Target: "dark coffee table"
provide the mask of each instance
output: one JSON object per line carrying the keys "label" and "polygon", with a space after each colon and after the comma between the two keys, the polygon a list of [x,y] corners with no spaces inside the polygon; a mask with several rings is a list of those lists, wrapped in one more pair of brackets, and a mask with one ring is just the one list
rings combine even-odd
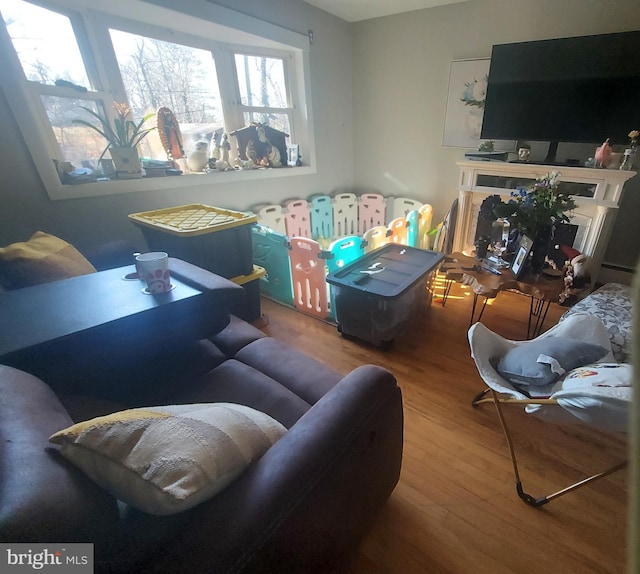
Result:
{"label": "dark coffee table", "polygon": [[[135,272],[133,265],[25,288],[0,294],[0,363],[24,366],[38,353],[54,354],[57,348],[101,349],[104,354],[148,345],[154,342],[174,338],[203,338],[217,333],[228,324],[230,302],[243,294],[242,288],[225,279],[206,273],[204,286],[199,280],[202,270],[183,261],[172,259],[170,264],[174,289],[166,293],[151,295],[142,292],[146,284],[139,280],[124,280],[124,276]],[[207,275],[214,279],[209,285]]]}

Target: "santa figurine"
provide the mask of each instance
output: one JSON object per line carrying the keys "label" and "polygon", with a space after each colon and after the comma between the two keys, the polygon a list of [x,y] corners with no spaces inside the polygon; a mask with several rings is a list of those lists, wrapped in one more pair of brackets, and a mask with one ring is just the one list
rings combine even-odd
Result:
{"label": "santa figurine", "polygon": [[582,298],[590,291],[591,285],[591,275],[588,266],[588,257],[572,248],[567,248],[563,245],[562,250],[573,257],[565,264],[565,269],[564,283],[565,287],[559,298],[559,303],[566,306],[575,304],[578,300]]}

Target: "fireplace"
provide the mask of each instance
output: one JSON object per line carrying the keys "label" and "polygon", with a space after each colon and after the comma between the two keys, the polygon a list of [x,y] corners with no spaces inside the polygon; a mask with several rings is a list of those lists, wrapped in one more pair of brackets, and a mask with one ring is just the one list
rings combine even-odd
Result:
{"label": "fireplace", "polygon": [[591,273],[596,280],[611,232],[625,183],[636,172],[615,170],[564,166],[560,167],[518,163],[475,161],[461,161],[457,163],[459,169],[458,198],[458,213],[452,250],[471,254],[474,250],[477,223],[482,201],[490,195],[499,194],[507,202],[511,191],[520,187],[528,187],[535,179],[555,170],[559,172],[561,189],[572,194],[577,206],[572,214],[570,223],[574,227],[573,247],[591,258]]}

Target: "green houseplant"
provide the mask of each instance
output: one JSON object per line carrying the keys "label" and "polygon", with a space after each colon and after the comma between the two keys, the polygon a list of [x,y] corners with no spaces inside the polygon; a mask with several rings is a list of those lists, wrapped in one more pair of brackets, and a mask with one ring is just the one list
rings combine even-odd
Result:
{"label": "green houseplant", "polygon": [[155,114],[147,114],[137,123],[130,119],[131,115],[131,108],[125,103],[114,102],[113,106],[116,112],[116,116],[111,124],[108,118],[86,107],[80,107],[94,117],[100,122],[100,126],[82,119],[76,119],[72,122],[91,128],[107,140],[107,145],[100,155],[98,164],[105,154],[108,150],[112,158],[119,178],[135,178],[143,176],[137,146],[155,127],[144,128],[144,124]]}

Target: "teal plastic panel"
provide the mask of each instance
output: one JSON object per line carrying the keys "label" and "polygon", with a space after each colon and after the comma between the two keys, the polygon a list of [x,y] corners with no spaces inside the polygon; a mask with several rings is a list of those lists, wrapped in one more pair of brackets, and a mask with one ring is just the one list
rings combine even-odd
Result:
{"label": "teal plastic panel", "polygon": [[420,244],[419,230],[420,232],[420,219],[418,211],[413,210],[409,212],[406,217],[407,223],[407,245],[414,247],[420,247],[419,242]]}
{"label": "teal plastic panel", "polygon": [[253,263],[262,267],[266,270],[266,275],[260,279],[260,291],[265,295],[287,305],[293,305],[293,295],[291,271],[289,253],[286,236],[260,225],[252,227]]}
{"label": "teal plastic panel", "polygon": [[[352,235],[333,241],[329,247],[329,255],[327,259],[327,268],[329,273],[334,272],[347,265],[355,261],[364,255],[364,242],[360,236]],[[333,289],[330,288],[330,317],[335,319],[335,299]]]}
{"label": "teal plastic panel", "polygon": [[326,194],[312,197],[310,201],[311,205],[311,224],[312,238],[321,243],[333,240],[333,211],[332,198]]}

